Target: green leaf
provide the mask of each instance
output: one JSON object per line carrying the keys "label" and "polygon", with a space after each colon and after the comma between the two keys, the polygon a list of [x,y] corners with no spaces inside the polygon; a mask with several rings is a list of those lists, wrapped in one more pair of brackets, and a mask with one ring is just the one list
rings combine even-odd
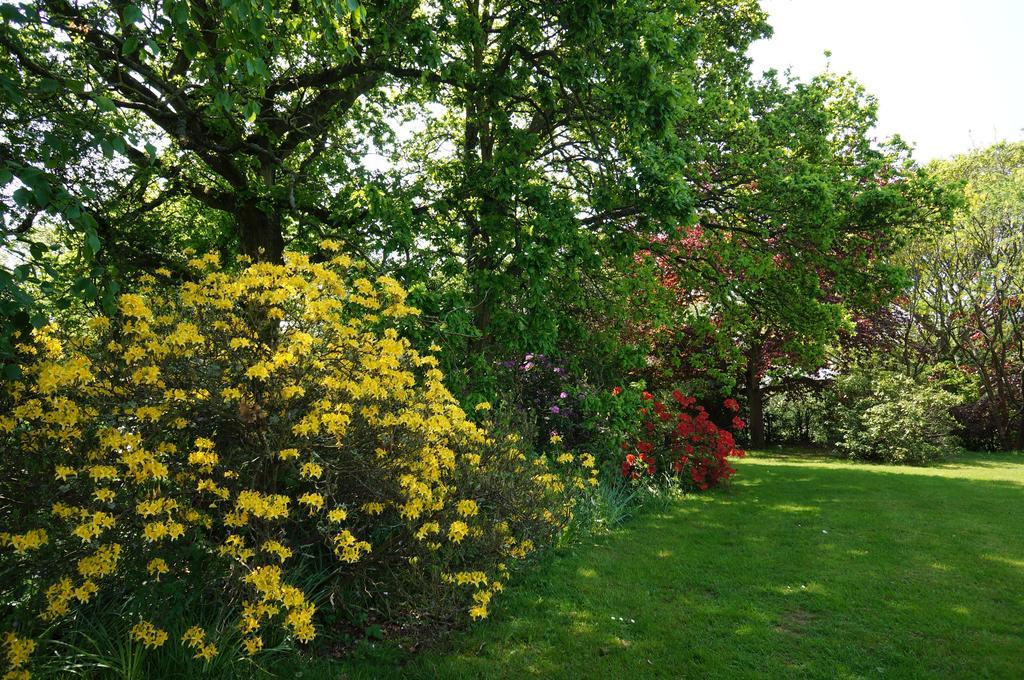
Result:
{"label": "green leaf", "polygon": [[19,9],[12,4],[4,4],[0,6],[0,17],[9,22],[19,21],[23,21],[25,18]]}
{"label": "green leaf", "polygon": [[14,279],[19,282],[23,282],[27,280],[31,271],[32,266],[27,263],[16,266],[13,270]]}
{"label": "green leaf", "polygon": [[91,301],[96,299],[99,295],[99,291],[97,285],[92,281],[90,280],[86,282],[83,291],[83,295],[85,299]]}
{"label": "green leaf", "polygon": [[233,105],[233,100],[231,94],[228,92],[223,90],[218,92],[215,98],[216,103],[226,112],[230,112]]}
{"label": "green leaf", "polygon": [[248,101],[243,110],[243,114],[247,122],[254,122],[260,110],[260,104],[254,101]]}
{"label": "green leaf", "polygon": [[50,78],[44,78],[40,80],[39,87],[40,91],[47,93],[51,93],[56,92],[59,86],[58,81]]}
{"label": "green leaf", "polygon": [[129,5],[124,8],[123,17],[126,24],[133,24],[141,22],[143,19],[143,15],[141,9],[135,5]]}
{"label": "green leaf", "polygon": [[97,96],[92,97],[101,111],[108,112],[112,112],[116,111],[116,106],[111,98],[103,96]]}
{"label": "green leaf", "polygon": [[94,255],[100,252],[101,248],[101,242],[96,233],[90,231],[86,236],[86,245],[90,252]]}
{"label": "green leaf", "polygon": [[32,191],[25,187],[23,187],[16,190],[13,194],[13,200],[17,205],[22,207],[26,206],[33,201],[34,197]]}
{"label": "green leaf", "polygon": [[137,51],[141,42],[136,37],[132,36],[127,39],[124,43],[122,47],[122,54],[126,55],[130,55]]}

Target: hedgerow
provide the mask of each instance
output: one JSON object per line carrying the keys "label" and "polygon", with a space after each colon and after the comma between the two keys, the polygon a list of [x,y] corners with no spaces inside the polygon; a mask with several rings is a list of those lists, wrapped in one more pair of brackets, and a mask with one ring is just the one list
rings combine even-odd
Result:
{"label": "hedgerow", "polygon": [[[9,677],[27,677],[36,646],[78,623],[111,611],[122,612],[133,643],[154,649],[181,645],[200,665],[237,650],[254,656],[267,644],[311,642],[322,625],[313,595],[303,588],[302,563],[331,561],[331,597],[370,591],[393,613],[423,607],[428,617],[445,618],[457,610],[476,620],[487,616],[491,597],[502,589],[513,563],[552,540],[571,518],[574,495],[584,486],[580,457],[552,459],[524,455],[512,436],[498,439],[469,419],[446,388],[434,357],[416,352],[394,326],[414,314],[399,283],[386,277],[370,278],[366,266],[337,253],[336,243],[323,243],[331,259],[321,264],[291,253],[283,265],[238,263],[223,268],[215,254],[191,261],[194,280],[172,284],[163,270],[145,278],[133,294],[121,295],[117,314],[94,317],[79,330],[42,328],[17,344],[23,375],[0,399],[0,492],[12,502],[3,504],[0,559]],[[182,611],[181,598],[226,606],[230,616],[211,626],[205,613]]]}

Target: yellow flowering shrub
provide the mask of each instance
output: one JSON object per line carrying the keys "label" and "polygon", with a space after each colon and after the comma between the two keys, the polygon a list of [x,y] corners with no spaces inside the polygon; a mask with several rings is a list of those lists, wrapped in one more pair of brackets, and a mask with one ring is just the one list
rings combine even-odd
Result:
{"label": "yellow flowering shrub", "polygon": [[[180,645],[201,663],[225,651],[225,639],[249,654],[286,638],[307,643],[318,633],[316,595],[300,588],[304,563],[331,560],[333,579],[325,586],[341,598],[369,590],[389,599],[388,611],[416,611],[420,619],[447,618],[455,610],[482,619],[513,563],[555,536],[571,517],[572,499],[585,482],[568,464],[526,457],[511,438],[496,438],[469,420],[445,386],[434,357],[416,352],[395,326],[415,314],[396,280],[368,275],[366,267],[340,254],[323,263],[292,253],[284,265],[260,264],[224,269],[213,255],[193,261],[194,279],[177,285],[149,278],[134,293],[121,295],[117,315],[93,318],[80,329],[45,328],[20,341],[23,376],[0,396],[3,494],[20,501],[3,509],[0,543],[10,669],[29,668],[33,634],[76,617],[123,610],[126,635],[150,650]],[[230,630],[211,630],[202,611],[181,615],[181,598],[232,606]]]}

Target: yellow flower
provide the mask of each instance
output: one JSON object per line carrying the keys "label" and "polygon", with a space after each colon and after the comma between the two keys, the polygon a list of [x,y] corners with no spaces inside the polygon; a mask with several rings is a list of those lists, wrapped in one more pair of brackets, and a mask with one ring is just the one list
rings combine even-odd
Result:
{"label": "yellow flower", "polygon": [[207,662],[213,659],[218,654],[218,650],[215,644],[211,643],[200,645],[193,658],[202,659]]}
{"label": "yellow flower", "polygon": [[131,628],[131,637],[135,640],[141,642],[147,649],[160,647],[166,642],[168,635],[166,631],[158,628],[146,620],[142,620]]}
{"label": "yellow flower", "polygon": [[221,390],[221,396],[227,401],[237,401],[242,399],[243,393],[238,387],[226,387]]}
{"label": "yellow flower", "polygon": [[119,305],[121,313],[128,317],[143,318],[147,318],[151,316],[151,312],[147,306],[144,299],[141,296],[132,294],[125,294],[120,296]]}
{"label": "yellow flower", "polygon": [[455,521],[449,526],[448,537],[452,542],[457,543],[461,542],[468,532],[468,525],[461,521]]}
{"label": "yellow flower", "polygon": [[373,516],[382,514],[386,508],[382,503],[372,502],[371,503],[367,503],[361,506],[361,509],[367,514]]}
{"label": "yellow flower", "polygon": [[36,648],[36,642],[30,639],[19,637],[15,632],[7,632],[4,637],[4,645],[7,649],[7,659],[9,666],[13,669],[17,669],[27,664],[29,658]]}
{"label": "yellow flower", "polygon": [[371,545],[365,541],[359,541],[348,529],[342,531],[333,537],[334,549],[335,553],[339,559],[346,562],[353,563],[359,560],[362,555],[371,552]]}
{"label": "yellow flower", "polygon": [[22,534],[11,535],[6,533],[0,534],[0,544],[13,547],[16,553],[23,555],[30,551],[38,549],[47,544],[49,540],[47,532],[43,529],[35,529]]}
{"label": "yellow flower", "polygon": [[470,517],[475,516],[478,512],[478,506],[476,502],[472,500],[463,500],[458,503],[456,507],[458,513],[464,517]]}
{"label": "yellow flower", "polygon": [[300,469],[300,476],[307,479],[318,478],[322,477],[323,468],[318,464],[311,462],[307,462],[302,465]]}
{"label": "yellow flower", "polygon": [[194,626],[186,630],[181,639],[182,642],[190,647],[195,647],[202,644],[205,640],[205,632],[200,626]]}
{"label": "yellow flower", "polygon": [[159,582],[161,576],[169,572],[168,566],[165,560],[161,558],[153,558],[147,565],[147,571],[150,575],[154,575]]}
{"label": "yellow flower", "polygon": [[265,363],[260,363],[249,367],[246,371],[246,376],[251,378],[263,380],[269,379],[270,371],[268,367]]}
{"label": "yellow flower", "polygon": [[293,552],[288,548],[279,542],[274,540],[268,540],[262,544],[261,549],[265,552],[277,556],[282,563],[287,559],[292,556]]}
{"label": "yellow flower", "polygon": [[477,412],[491,410],[492,406],[490,403],[485,401],[485,402],[478,403],[475,407],[475,409]]}
{"label": "yellow flower", "polygon": [[305,394],[305,390],[303,387],[295,385],[287,385],[281,388],[281,395],[284,400],[289,400],[294,398],[303,396]]}
{"label": "yellow flower", "polygon": [[98,592],[98,588],[94,582],[87,579],[74,591],[74,596],[79,602],[84,604],[88,602],[95,593]]}
{"label": "yellow flower", "polygon": [[132,375],[133,382],[139,385],[153,385],[157,384],[159,380],[160,370],[158,366],[148,366],[137,369]]}
{"label": "yellow flower", "polygon": [[262,638],[253,636],[255,637],[247,637],[243,639],[242,645],[247,655],[252,656],[256,654],[263,646],[263,642]]}
{"label": "yellow flower", "polygon": [[288,513],[289,497],[282,495],[266,495],[250,490],[241,491],[236,500],[236,510],[250,513],[257,517],[264,519],[278,519],[287,517]]}
{"label": "yellow flower", "polygon": [[99,546],[93,554],[79,560],[77,566],[79,573],[83,576],[89,578],[100,578],[112,574],[116,570],[122,549],[120,544],[115,543]]}
{"label": "yellow flower", "polygon": [[325,501],[322,495],[318,493],[307,493],[298,497],[298,503],[304,505],[308,506],[310,514],[312,514],[318,510],[322,509]]}

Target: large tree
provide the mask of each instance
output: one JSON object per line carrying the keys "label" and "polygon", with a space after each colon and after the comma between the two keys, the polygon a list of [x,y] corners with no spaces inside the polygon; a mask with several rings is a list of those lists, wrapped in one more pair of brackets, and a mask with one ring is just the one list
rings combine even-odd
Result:
{"label": "large tree", "polygon": [[976,415],[987,414],[992,427],[994,445],[1005,448],[1024,448],[1024,144],[1003,144],[933,163],[929,169],[941,179],[961,186],[966,197],[962,207],[942,230],[913,244],[905,253],[905,262],[912,275],[912,284],[901,301],[907,320],[902,338],[902,354],[907,372],[920,373],[928,366],[923,362],[950,361],[977,376],[984,406]]}
{"label": "large tree", "polygon": [[[877,103],[852,78],[826,73],[805,83],[771,73],[754,80],[743,62],[734,70],[707,67],[700,80],[703,110],[692,119],[703,154],[688,167],[698,220],[696,226],[663,235],[652,250],[677,303],[676,322],[668,327],[658,357],[674,375],[707,378],[727,389],[737,372],[746,397],[751,440],[756,446],[763,443],[763,391],[766,373],[772,368],[807,369],[822,365],[826,349],[856,312],[875,310],[899,292],[905,276],[892,257],[921,224],[945,215],[949,206],[938,186],[915,166],[906,147],[897,139],[881,144],[873,138]],[[702,45],[715,50],[697,61],[702,64],[720,63],[730,55],[726,40],[709,40]]]}
{"label": "large tree", "polygon": [[159,251],[159,244],[145,242],[131,223],[150,211],[185,201],[219,214],[234,231],[241,252],[255,259],[280,260],[286,237],[313,220],[337,229],[352,226],[334,200],[359,179],[366,142],[387,137],[382,122],[385,84],[435,58],[418,2],[402,0],[340,4],[316,0],[275,1],[73,2],[66,0],[38,0],[4,7],[5,23],[0,33],[7,93],[18,105],[3,118],[3,151],[10,171],[27,186],[20,225],[26,229],[37,211],[64,210],[52,197],[65,191],[94,217],[101,242],[112,248],[123,242],[129,253]]}
{"label": "large tree", "polygon": [[602,278],[607,259],[629,254],[650,213],[662,221],[686,220],[691,208],[680,171],[687,158],[677,122],[693,98],[689,77],[696,37],[692,2],[569,0],[555,4],[522,0],[275,2],[189,0],[127,3],[36,0],[4,6],[0,61],[7,100],[0,138],[10,196],[4,231],[8,245],[22,243],[28,264],[37,263],[41,227],[68,228],[85,237],[84,290],[98,295],[90,280],[117,271],[158,266],[186,245],[237,250],[255,259],[278,260],[287,242],[304,249],[322,235],[338,236],[351,249],[435,293],[445,285],[437,316],[462,319],[476,349],[487,349],[506,328],[550,347],[564,330],[566,315],[540,313],[580,299],[583,282]]}
{"label": "large tree", "polygon": [[406,278],[434,282],[417,302],[446,328],[459,354],[466,348],[484,359],[516,352],[566,352],[566,344],[587,335],[579,325],[589,309],[618,303],[616,274],[657,224],[687,221],[693,211],[683,175],[691,139],[677,127],[686,110],[696,104],[689,72],[697,39],[691,2],[634,0],[613,3],[579,0],[559,3],[463,0],[442,2],[430,23],[442,51],[433,77],[424,78],[420,97],[425,127],[402,148],[392,176],[409,195],[415,241],[393,239],[381,248]]}

